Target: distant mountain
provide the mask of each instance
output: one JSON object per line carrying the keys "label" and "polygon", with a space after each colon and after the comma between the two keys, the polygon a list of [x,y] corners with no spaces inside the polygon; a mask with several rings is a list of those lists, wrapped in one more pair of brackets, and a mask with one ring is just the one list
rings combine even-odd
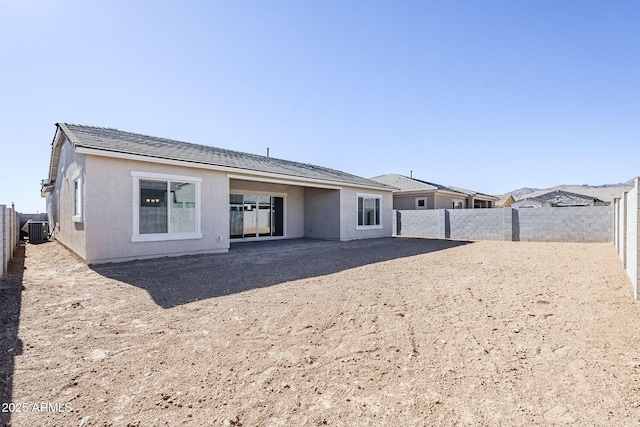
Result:
{"label": "distant mountain", "polygon": [[514,190],[504,195],[511,194],[517,200],[528,198],[535,197],[548,192],[556,190],[562,190],[579,194],[595,197],[607,202],[611,202],[614,197],[618,197],[624,192],[630,190],[633,186],[634,178],[624,183],[596,185],[559,185],[549,188],[544,189],[530,188],[527,187]]}

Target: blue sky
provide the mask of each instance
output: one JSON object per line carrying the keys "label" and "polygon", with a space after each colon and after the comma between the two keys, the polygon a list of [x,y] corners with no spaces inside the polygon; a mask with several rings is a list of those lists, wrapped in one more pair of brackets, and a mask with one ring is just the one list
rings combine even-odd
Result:
{"label": "blue sky", "polygon": [[47,176],[55,122],[96,125],[264,155],[269,146],[271,156],[326,166],[366,177],[395,172],[446,185],[453,185],[496,195],[521,187],[545,187],[561,184],[599,184],[623,182],[640,174],[640,1],[537,0],[485,1],[194,1],[0,0],[0,121],[3,131],[0,159],[0,205],[15,202],[19,212],[44,211],[39,182]]}

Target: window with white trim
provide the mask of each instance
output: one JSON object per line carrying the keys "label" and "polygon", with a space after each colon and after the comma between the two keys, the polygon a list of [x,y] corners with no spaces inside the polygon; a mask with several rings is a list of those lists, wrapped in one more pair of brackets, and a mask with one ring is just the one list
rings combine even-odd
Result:
{"label": "window with white trim", "polygon": [[457,199],[453,199],[452,202],[452,208],[455,209],[462,209],[464,208],[463,203],[464,205],[464,200]]}
{"label": "window with white trim", "polygon": [[134,201],[133,202],[133,232],[132,241],[150,241],[188,239],[201,238],[200,221],[200,178],[172,175],[138,172],[132,172]]}
{"label": "window with white trim", "polygon": [[381,196],[369,195],[357,195],[357,229],[376,228],[381,228],[380,214]]}
{"label": "window with white trim", "polygon": [[417,198],[416,201],[416,209],[425,209],[427,206],[426,198]]}
{"label": "window with white trim", "polygon": [[73,216],[72,218],[73,222],[82,222],[83,198],[83,191],[82,178],[83,177],[79,176],[73,180]]}

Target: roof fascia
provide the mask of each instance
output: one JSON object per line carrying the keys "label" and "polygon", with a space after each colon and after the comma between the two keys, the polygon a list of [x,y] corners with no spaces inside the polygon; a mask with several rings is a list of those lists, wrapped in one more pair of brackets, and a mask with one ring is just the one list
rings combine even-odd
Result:
{"label": "roof fascia", "polygon": [[261,176],[245,175],[229,173],[226,176],[230,179],[242,180],[247,181],[268,183],[289,185],[311,187],[329,189],[334,189],[339,190],[343,188],[342,186],[329,185],[325,184],[321,184],[306,182],[297,181],[289,179],[284,179],[268,178]]}
{"label": "roof fascia", "polygon": [[433,189],[431,190],[404,190],[396,191],[393,193],[399,196],[422,196],[433,195],[437,190]]}
{"label": "roof fascia", "polygon": [[454,196],[460,198],[460,197],[465,198],[467,198],[472,197],[467,194],[461,192],[457,192],[454,190],[441,190],[440,189],[436,190],[436,193]]}
{"label": "roof fascia", "polygon": [[67,126],[65,123],[57,123],[56,126],[66,135],[67,139],[71,142],[75,149],[76,146],[81,144],[79,140],[77,139],[73,133]]}
{"label": "roof fascia", "polygon": [[475,200],[497,201],[501,200],[500,199],[500,198],[493,196],[483,195],[477,194],[473,196]]}
{"label": "roof fascia", "polygon": [[217,165],[156,157],[117,152],[90,148],[79,145],[75,147],[76,152],[84,154],[154,163],[218,171],[231,173],[240,174],[238,179],[246,179],[250,176],[255,177],[261,177],[285,181],[292,185],[313,186],[317,187],[326,186],[325,188],[340,188],[344,186],[373,189],[380,191],[385,191],[392,192],[392,188],[383,188],[375,186],[369,186],[353,183],[300,177],[274,173]]}
{"label": "roof fascia", "polygon": [[51,153],[49,173],[49,182],[54,182],[57,177],[57,172],[59,164],[60,159],[60,155],[62,147],[66,139],[66,135],[61,130],[59,125],[56,125],[56,131],[53,138],[51,145]]}

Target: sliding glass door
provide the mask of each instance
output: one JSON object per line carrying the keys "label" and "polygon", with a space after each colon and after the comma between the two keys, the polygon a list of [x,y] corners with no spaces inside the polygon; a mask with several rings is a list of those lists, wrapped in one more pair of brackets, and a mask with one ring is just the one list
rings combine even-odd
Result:
{"label": "sliding glass door", "polygon": [[242,195],[232,194],[230,196],[230,239],[243,238],[244,221],[243,210],[243,199]]}
{"label": "sliding glass door", "polygon": [[246,238],[256,237],[257,204],[257,197],[253,195],[244,195],[244,205],[243,226],[244,224],[243,233],[243,237]]}
{"label": "sliding glass door", "polygon": [[244,194],[230,194],[230,238],[235,239],[239,239],[280,237],[284,236],[284,198],[276,196]]}

